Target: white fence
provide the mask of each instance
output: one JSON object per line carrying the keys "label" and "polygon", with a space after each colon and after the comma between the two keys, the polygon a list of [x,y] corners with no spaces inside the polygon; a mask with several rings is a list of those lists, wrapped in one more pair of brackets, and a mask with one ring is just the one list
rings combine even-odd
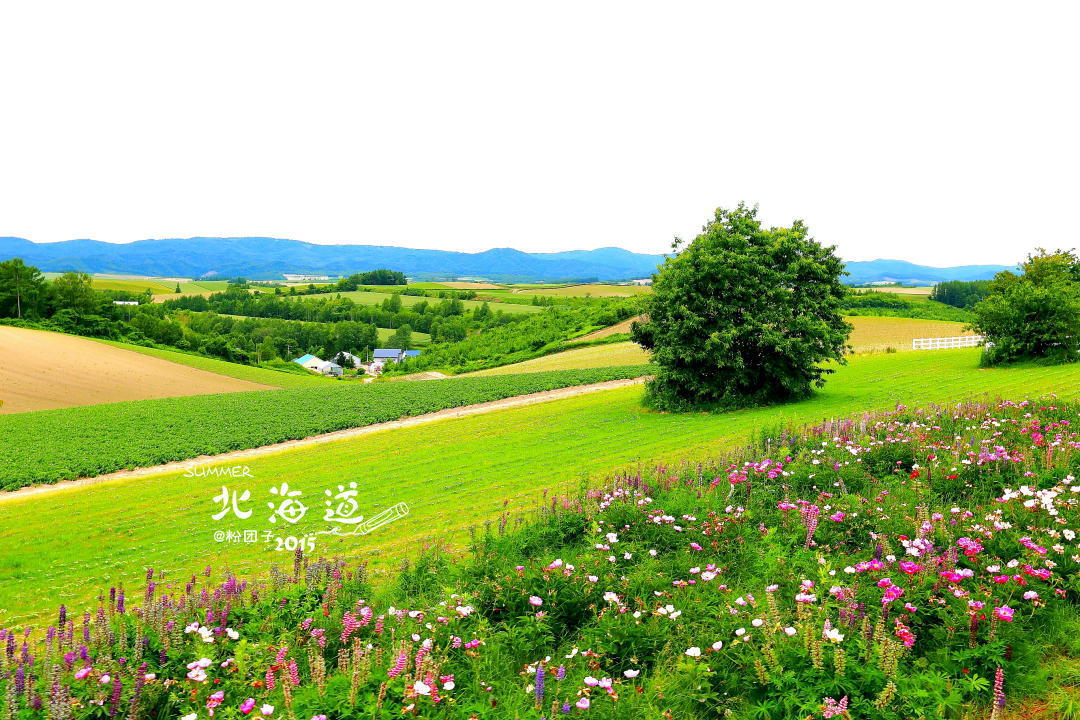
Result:
{"label": "white fence", "polygon": [[984,337],[979,335],[967,335],[969,336],[929,338],[916,338],[912,340],[913,345],[911,349],[918,350],[948,349],[955,348],[974,347],[984,344]]}

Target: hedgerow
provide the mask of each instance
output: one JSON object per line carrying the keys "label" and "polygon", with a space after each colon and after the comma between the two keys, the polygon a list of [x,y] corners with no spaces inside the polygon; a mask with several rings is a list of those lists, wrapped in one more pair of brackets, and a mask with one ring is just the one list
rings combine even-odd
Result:
{"label": "hedgerow", "polygon": [[617,367],[427,381],[305,388],[134,401],[0,416],[0,490],[96,475],[249,448],[463,406],[564,387],[649,375],[650,366]]}

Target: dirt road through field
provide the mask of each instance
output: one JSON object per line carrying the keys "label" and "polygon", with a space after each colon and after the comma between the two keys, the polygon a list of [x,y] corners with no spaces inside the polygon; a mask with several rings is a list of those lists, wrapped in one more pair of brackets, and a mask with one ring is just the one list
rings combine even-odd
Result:
{"label": "dirt road through field", "polygon": [[85,485],[116,481],[185,470],[189,467],[238,461],[268,455],[306,446],[352,438],[372,433],[496,411],[504,409],[525,406],[643,383],[649,378],[642,378],[617,380],[579,386],[574,386],[514,397],[478,404],[445,409],[440,411],[383,423],[337,431],[245,450],[240,450],[212,456],[205,456],[149,467],[111,473],[94,477],[61,482],[51,485],[35,485],[8,492],[0,492],[0,502],[75,489]]}

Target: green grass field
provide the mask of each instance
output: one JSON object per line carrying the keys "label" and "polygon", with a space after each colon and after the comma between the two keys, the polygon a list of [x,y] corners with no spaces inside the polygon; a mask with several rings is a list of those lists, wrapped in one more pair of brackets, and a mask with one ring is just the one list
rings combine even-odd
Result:
{"label": "green grass field", "polygon": [[[116,278],[92,277],[92,287],[97,290],[114,290],[141,293],[148,289],[154,294],[174,294],[178,282],[152,278]],[[228,285],[227,281],[199,280],[201,281],[185,281],[179,282],[181,293],[197,293],[223,291]]]}
{"label": "green grass field", "polygon": [[[641,387],[601,392],[537,405],[388,431],[225,464],[248,466],[253,478],[186,477],[181,473],[68,488],[37,496],[0,498],[0,556],[8,560],[0,570],[0,625],[10,626],[37,619],[63,601],[73,613],[89,607],[98,588],[122,583],[133,588],[149,566],[163,570],[176,583],[211,563],[217,572],[259,573],[270,563],[291,564],[289,553],[274,551],[275,544],[216,542],[213,532],[248,529],[297,536],[328,526],[321,519],[323,492],[356,481],[360,511],[369,516],[400,502],[409,504],[410,515],[363,538],[317,537],[316,554],[362,556],[384,571],[425,544],[439,540],[461,543],[469,526],[496,518],[501,513],[533,509],[544,491],[577,486],[584,476],[600,477],[625,468],[702,457],[739,443],[753,432],[783,423],[804,423],[869,410],[946,401],[986,394],[1014,399],[1054,392],[1068,397],[1080,395],[1080,366],[978,369],[978,350],[858,356],[832,376],[825,389],[806,402],[723,414],[658,414],[641,409]],[[269,488],[284,482],[303,492],[312,508],[297,526],[268,523]],[[250,520],[211,519],[222,507],[213,501],[223,485],[251,492],[250,502],[240,504],[255,511]]]}
{"label": "green grass field", "polygon": [[111,340],[96,340],[110,345],[226,376],[282,388],[325,386],[335,381],[321,376],[280,371],[250,366],[176,351],[145,347]]}
{"label": "green grass field", "polygon": [[624,365],[636,365],[649,363],[649,355],[635,344],[630,342],[623,342],[572,349],[512,364],[463,374],[474,376],[486,376],[568,369],[578,369]]}
{"label": "green grass field", "polygon": [[[283,295],[282,297],[289,299],[300,298],[317,298],[341,296],[363,305],[380,305],[389,295],[385,292],[347,291],[349,292],[333,293],[326,295]],[[540,306],[536,306],[525,304],[508,303],[495,303],[490,306],[492,310],[508,313],[527,314],[542,312],[547,308]],[[430,305],[437,305],[442,299],[405,295],[400,295],[403,306],[408,307],[421,302],[426,302]],[[483,301],[465,300],[462,302],[466,310],[472,310],[481,306]]]}

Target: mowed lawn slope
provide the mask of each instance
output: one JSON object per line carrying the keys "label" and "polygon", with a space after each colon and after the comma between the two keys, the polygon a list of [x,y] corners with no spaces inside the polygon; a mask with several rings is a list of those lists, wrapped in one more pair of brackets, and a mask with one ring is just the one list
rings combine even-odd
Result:
{"label": "mowed lawn slope", "polygon": [[[860,356],[832,376],[827,387],[806,402],[723,414],[658,414],[641,408],[641,388],[620,389],[528,407],[378,433],[260,458],[248,464],[253,478],[185,477],[180,473],[75,487],[37,496],[0,498],[0,609],[0,625],[11,626],[45,616],[63,601],[73,613],[91,606],[99,587],[119,584],[134,587],[149,567],[165,570],[174,583],[212,563],[216,572],[262,573],[272,563],[289,566],[291,554],[274,550],[276,544],[215,542],[214,531],[272,530],[278,536],[299,535],[328,527],[322,519],[326,491],[357,482],[359,510],[369,517],[400,502],[409,504],[409,515],[366,536],[350,538],[317,537],[316,555],[355,555],[371,561],[375,570],[393,568],[400,558],[435,540],[463,543],[468,526],[534,508],[545,491],[576,490],[583,476],[600,477],[619,470],[702,457],[741,442],[751,433],[783,423],[803,423],[875,409],[957,400],[986,394],[1016,399],[1052,392],[1074,396],[1080,393],[1080,366],[978,369],[978,349]],[[268,522],[269,489],[283,483],[300,492],[312,509],[296,526]],[[241,507],[255,511],[250,520],[214,519],[222,486],[252,495]]]}
{"label": "mowed lawn slope", "polygon": [[225,376],[99,343],[85,338],[46,331],[0,326],[0,413],[4,414],[133,400],[271,389],[271,386]]}

